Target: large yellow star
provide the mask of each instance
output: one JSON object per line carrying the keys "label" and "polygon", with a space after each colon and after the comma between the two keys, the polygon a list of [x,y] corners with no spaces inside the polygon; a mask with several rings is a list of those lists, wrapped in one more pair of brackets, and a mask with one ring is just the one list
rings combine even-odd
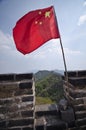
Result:
{"label": "large yellow star", "polygon": [[46,11],[48,12],[45,12],[45,19],[46,17],[50,18],[50,11]]}

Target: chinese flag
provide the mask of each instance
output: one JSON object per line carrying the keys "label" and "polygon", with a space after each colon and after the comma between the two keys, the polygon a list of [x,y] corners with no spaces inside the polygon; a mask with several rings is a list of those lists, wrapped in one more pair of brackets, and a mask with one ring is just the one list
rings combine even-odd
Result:
{"label": "chinese flag", "polygon": [[59,30],[58,30],[55,14],[53,6],[43,9],[41,9],[33,11],[30,12],[23,16],[16,24],[16,25],[13,30],[13,35],[16,46],[16,47],[21,53],[26,54],[27,54],[35,50],[46,42],[50,40],[50,39],[59,38],[60,38]]}

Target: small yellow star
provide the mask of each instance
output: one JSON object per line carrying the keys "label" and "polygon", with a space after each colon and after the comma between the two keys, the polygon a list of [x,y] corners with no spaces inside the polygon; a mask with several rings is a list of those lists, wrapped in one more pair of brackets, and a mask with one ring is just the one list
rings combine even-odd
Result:
{"label": "small yellow star", "polygon": [[46,11],[48,12],[45,12],[45,18],[48,17],[50,18],[50,11]]}

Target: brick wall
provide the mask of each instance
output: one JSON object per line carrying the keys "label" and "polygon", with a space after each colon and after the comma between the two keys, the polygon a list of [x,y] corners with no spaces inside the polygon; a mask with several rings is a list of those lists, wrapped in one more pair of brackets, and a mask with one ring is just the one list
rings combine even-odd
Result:
{"label": "brick wall", "polygon": [[76,127],[81,130],[85,130],[86,128],[86,72],[85,70],[83,71],[72,71],[68,72],[68,84],[65,80],[64,83],[64,92],[65,96],[69,102],[72,106],[74,110],[75,114],[76,122]]}
{"label": "brick wall", "polygon": [[34,81],[33,74],[3,74],[1,75],[0,76],[0,130],[25,130],[29,129],[33,130],[34,128],[34,121],[35,115],[34,111],[35,107],[35,93],[34,89],[35,89],[34,85]]}

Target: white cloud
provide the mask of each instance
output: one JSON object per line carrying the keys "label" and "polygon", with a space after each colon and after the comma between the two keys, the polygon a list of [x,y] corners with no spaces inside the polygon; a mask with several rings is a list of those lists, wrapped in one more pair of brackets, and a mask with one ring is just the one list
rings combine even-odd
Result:
{"label": "white cloud", "polygon": [[85,23],[86,23],[86,14],[81,16],[80,17],[78,23],[79,26]]}
{"label": "white cloud", "polygon": [[19,56],[20,58],[22,54],[19,53],[16,48],[14,43],[13,38],[10,34],[7,34],[3,33],[0,29],[0,53],[2,54],[3,53],[5,55],[10,55],[12,58],[12,56],[17,57]]}
{"label": "white cloud", "polygon": [[79,51],[71,50],[68,48],[64,48],[65,54],[74,55],[78,55],[82,53]]}
{"label": "white cloud", "polygon": [[83,4],[83,6],[86,6],[86,0]]}
{"label": "white cloud", "polygon": [[[12,36],[8,34],[6,34],[1,31],[0,32],[0,56],[1,54],[0,61],[0,73],[17,72],[17,73],[20,72],[26,72],[36,69],[34,70],[41,69],[54,69],[58,67],[59,68],[63,68],[63,64],[62,53],[60,44],[59,39],[51,40],[33,52],[29,54],[25,55],[21,54],[18,50],[17,52],[16,46],[14,49],[15,44],[13,42]],[[76,57],[81,53],[78,51],[69,49],[64,47],[64,52],[66,57],[67,55],[69,60],[70,57]]]}
{"label": "white cloud", "polygon": [[13,37],[8,34],[4,34],[0,29],[0,45],[3,44],[8,45],[13,42],[12,38]]}

